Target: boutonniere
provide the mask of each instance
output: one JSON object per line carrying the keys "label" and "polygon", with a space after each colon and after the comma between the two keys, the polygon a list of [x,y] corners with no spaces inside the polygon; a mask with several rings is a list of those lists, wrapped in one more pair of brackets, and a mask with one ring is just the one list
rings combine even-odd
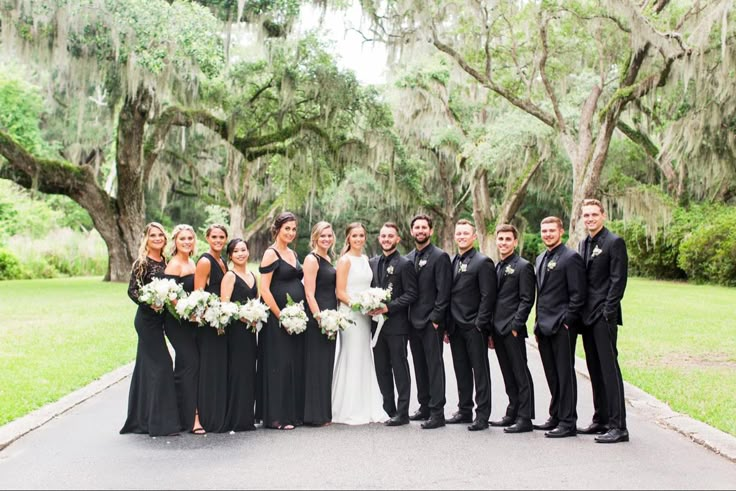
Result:
{"label": "boutonniere", "polygon": [[506,276],[511,275],[515,272],[515,269],[512,268],[511,265],[507,265],[505,269],[504,268],[504,273]]}
{"label": "boutonniere", "polygon": [[463,263],[461,263],[459,269],[459,271],[460,273],[468,271],[467,270],[467,264]]}
{"label": "boutonniere", "polygon": [[394,267],[393,266],[389,266],[386,271],[388,275],[393,275],[394,271]]}
{"label": "boutonniere", "polygon": [[599,245],[596,245],[593,250],[591,254],[591,258],[593,258],[599,255],[604,251],[597,246]]}
{"label": "boutonniere", "polygon": [[552,271],[556,267],[557,263],[556,260],[550,260],[547,265],[547,269],[548,271]]}
{"label": "boutonniere", "polygon": [[427,260],[425,259],[421,259],[418,263],[419,268],[420,268],[424,267],[427,263]]}

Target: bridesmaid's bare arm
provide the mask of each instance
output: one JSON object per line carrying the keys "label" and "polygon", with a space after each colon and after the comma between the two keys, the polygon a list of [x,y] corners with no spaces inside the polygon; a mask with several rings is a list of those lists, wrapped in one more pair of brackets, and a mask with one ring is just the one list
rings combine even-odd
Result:
{"label": "bridesmaid's bare arm", "polygon": [[305,257],[303,268],[304,275],[303,280],[305,295],[310,311],[315,319],[319,318],[320,309],[315,297],[316,287],[316,279],[319,268],[319,261],[314,255],[310,254]]}
{"label": "bridesmaid's bare arm", "polygon": [[347,292],[347,281],[348,275],[351,265],[350,259],[345,255],[338,260],[336,268],[336,293],[338,300],[346,305],[350,306],[350,298]]}
{"label": "bridesmaid's bare arm", "polygon": [[[261,273],[261,297],[268,306],[277,319],[280,318],[280,314],[281,312],[270,289],[270,284],[273,276],[273,272],[268,273]],[[262,268],[272,265],[278,258],[272,249],[267,249],[265,252],[260,265]]]}

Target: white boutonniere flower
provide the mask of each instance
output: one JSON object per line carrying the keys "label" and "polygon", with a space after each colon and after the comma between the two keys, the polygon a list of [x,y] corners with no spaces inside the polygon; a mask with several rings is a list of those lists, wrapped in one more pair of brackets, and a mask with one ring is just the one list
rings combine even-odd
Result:
{"label": "white boutonniere flower", "polygon": [[516,270],[512,268],[511,265],[507,265],[505,269],[504,270],[505,275],[512,275],[515,271]]}
{"label": "white boutonniere flower", "polygon": [[421,259],[418,264],[419,268],[420,268],[424,267],[427,263],[427,260],[425,259]]}
{"label": "white boutonniere flower", "polygon": [[549,261],[547,265],[547,270],[550,271],[551,271],[556,268],[557,262],[554,260],[550,261]]}
{"label": "white boutonniere flower", "polygon": [[591,254],[591,258],[593,258],[599,255],[603,252],[602,249],[599,248],[598,245],[596,245]]}
{"label": "white boutonniere flower", "polygon": [[387,271],[387,274],[392,275],[394,272],[394,268],[393,266],[389,266],[386,271]]}
{"label": "white boutonniere flower", "polygon": [[460,273],[468,271],[467,270],[467,264],[463,263],[462,262],[459,268],[459,271]]}

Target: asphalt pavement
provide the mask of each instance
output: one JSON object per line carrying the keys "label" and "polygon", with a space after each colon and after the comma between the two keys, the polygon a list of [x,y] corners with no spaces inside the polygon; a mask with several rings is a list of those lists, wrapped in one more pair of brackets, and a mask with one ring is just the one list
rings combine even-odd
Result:
{"label": "asphalt pavement", "polygon": [[[152,438],[144,435],[118,435],[124,421],[130,377],[85,396],[84,401],[15,440],[0,452],[0,489],[183,489],[254,488],[423,489],[427,488],[480,489],[732,489],[736,487],[736,463],[687,437],[656,417],[651,408],[627,392],[630,442],[611,445],[596,444],[593,436],[581,435],[573,438],[547,439],[541,431],[515,435],[504,434],[501,428],[469,433],[464,424],[423,431],[417,423],[401,427],[332,425],[324,428],[303,427],[290,431],[260,429],[249,433],[194,435]],[[537,423],[546,420],[549,395],[537,350],[529,348],[529,360],[535,386]],[[492,419],[503,417],[506,400],[495,354],[491,352],[493,403]],[[578,373],[579,425],[589,424],[592,412],[590,382]],[[446,415],[451,417],[458,400],[449,349],[446,345],[447,397]],[[412,398],[412,411],[418,406]]]}

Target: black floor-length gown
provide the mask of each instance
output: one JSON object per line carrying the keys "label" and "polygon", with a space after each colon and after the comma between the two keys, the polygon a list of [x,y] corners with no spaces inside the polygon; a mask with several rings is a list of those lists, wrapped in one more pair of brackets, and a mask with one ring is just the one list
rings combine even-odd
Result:
{"label": "black floor-length gown", "polygon": [[[263,363],[262,398],[261,408],[264,427],[282,427],[288,425],[300,426],[304,420],[304,358],[305,334],[291,335],[281,326],[276,316],[272,314],[260,334],[264,339],[261,359]],[[270,290],[280,310],[286,306],[288,293],[295,302],[306,301],[302,281],[303,271],[297,259],[296,268],[282,258],[274,248],[278,258],[273,264],[259,270],[262,274],[273,273],[270,285]]]}
{"label": "black floor-length gown", "polygon": [[[254,419],[257,344],[256,335],[247,325],[239,320],[233,320],[227,328],[228,350],[228,395],[226,423],[226,431],[248,431],[255,430]],[[239,302],[242,306],[250,299],[258,298],[258,292],[255,278],[252,274],[254,284],[251,288],[240,276],[236,276],[231,302]]]}
{"label": "black floor-length gown", "polygon": [[[216,328],[206,325],[199,328],[197,338],[199,349],[200,361],[198,391],[198,408],[200,421],[204,429],[208,432],[225,432],[226,422],[227,396],[228,344],[226,335],[218,335]],[[220,297],[221,283],[225,273],[216,259],[208,253],[204,253],[201,257],[208,259],[211,264],[209,282],[205,290]]]}
{"label": "black floor-length gown", "polygon": [[[175,352],[174,365],[174,377],[180,418],[183,430],[193,430],[195,415],[197,408],[199,372],[199,352],[197,344],[197,324],[184,319],[178,320],[166,310],[164,327],[166,335]],[[194,289],[194,274],[178,276],[168,274],[164,276],[174,280],[182,285],[185,292],[190,294]]]}
{"label": "black floor-length gown", "polygon": [[[320,425],[330,422],[332,418],[331,393],[335,356],[335,349],[336,341],[328,339],[322,332],[317,322],[308,311],[310,319],[306,333],[305,374],[305,408],[304,420],[305,424]],[[317,254],[311,253],[317,258],[319,265],[316,278],[315,298],[320,310],[337,310],[336,283],[336,270],[331,263]]]}
{"label": "black floor-length gown", "polygon": [[138,304],[134,324],[138,337],[136,360],[131,380],[129,394],[127,419],[120,433],[140,433],[152,436],[163,436],[177,433],[182,430],[178,411],[172,362],[164,336],[164,316],[147,305],[139,302],[140,286],[151,282],[155,278],[163,278],[166,265],[165,261],[155,261],[148,257],[141,276],[137,277],[138,261],[134,264],[128,290],[129,297]]}

